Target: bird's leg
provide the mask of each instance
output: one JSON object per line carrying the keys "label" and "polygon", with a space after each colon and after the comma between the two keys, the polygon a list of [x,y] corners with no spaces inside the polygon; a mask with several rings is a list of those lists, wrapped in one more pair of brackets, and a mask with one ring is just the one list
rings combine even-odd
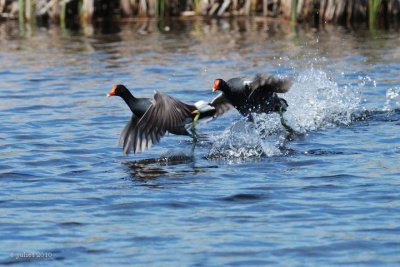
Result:
{"label": "bird's leg", "polygon": [[247,116],[247,120],[252,123],[255,123],[255,121],[252,113],[251,113]]}
{"label": "bird's leg", "polygon": [[200,111],[199,110],[195,110],[191,112],[193,113],[191,114],[195,115],[195,116],[193,120],[192,125],[191,127],[193,131],[195,129],[195,125],[196,125],[199,119],[200,115]]}
{"label": "bird's leg", "polygon": [[190,136],[192,137],[193,141],[193,142],[191,150],[191,154],[192,156],[194,155],[194,151],[196,146],[199,139],[199,135],[198,135],[196,130],[193,126],[190,130]]}
{"label": "bird's leg", "polygon": [[282,125],[286,130],[287,131],[289,132],[289,136],[291,136],[297,133],[295,131],[293,128],[289,126],[283,116],[283,112],[282,108],[279,108],[280,121]]}
{"label": "bird's leg", "polygon": [[192,111],[193,116],[195,113],[195,117],[193,119],[192,124],[190,129],[191,133],[192,134],[190,134],[193,139],[194,143],[196,143],[198,139],[199,136],[198,135],[196,131],[195,125],[196,125],[200,116],[200,112],[199,110],[196,110]]}
{"label": "bird's leg", "polygon": [[193,157],[195,148],[196,147],[198,138],[197,137],[197,133],[196,135],[192,135],[193,139],[193,144],[191,150],[191,154]]}
{"label": "bird's leg", "polygon": [[190,130],[191,134],[190,132],[190,136],[193,138],[193,142],[197,142],[199,138],[199,136],[195,128],[195,127],[192,126]]}

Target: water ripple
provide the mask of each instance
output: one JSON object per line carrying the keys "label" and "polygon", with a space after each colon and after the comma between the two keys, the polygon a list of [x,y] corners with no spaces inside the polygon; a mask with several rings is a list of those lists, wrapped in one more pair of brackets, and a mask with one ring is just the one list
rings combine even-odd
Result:
{"label": "water ripple", "polygon": [[[236,20],[162,20],[172,30],[160,32],[156,21],[142,21],[119,25],[119,32],[106,34],[97,29],[83,29],[82,33],[56,29],[32,28],[27,36],[19,36],[18,26],[0,22],[0,155],[2,159],[0,166],[0,265],[111,265],[170,266],[335,265],[398,265],[400,197],[398,193],[400,168],[398,162],[400,150],[399,139],[399,37],[395,31],[356,32],[330,27],[311,32],[299,27],[294,34],[292,25],[258,18],[251,20],[240,18]],[[117,145],[119,134],[132,113],[119,98],[104,97],[114,83],[125,83],[137,96],[151,96],[154,90],[160,90],[191,104],[198,100],[211,100],[214,96],[210,91],[214,79],[249,75],[266,72],[294,79],[293,88],[284,96],[290,105],[285,117],[298,134],[288,135],[276,114],[256,116],[256,124],[248,123],[234,110],[207,124],[198,125],[198,133],[208,136],[195,142],[188,136],[166,135],[159,143],[143,153],[126,156]]]}

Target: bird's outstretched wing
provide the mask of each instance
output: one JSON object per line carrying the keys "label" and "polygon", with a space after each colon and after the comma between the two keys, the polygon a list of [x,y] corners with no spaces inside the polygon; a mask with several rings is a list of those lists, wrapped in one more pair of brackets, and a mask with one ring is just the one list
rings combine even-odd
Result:
{"label": "bird's outstretched wing", "polygon": [[130,120],[126,126],[125,126],[120,135],[119,141],[119,145],[123,147],[123,150],[125,154],[129,154],[130,151],[134,140],[132,133],[133,133],[136,127],[139,120],[138,117],[137,117],[133,114]]}
{"label": "bird's outstretched wing", "polygon": [[222,92],[214,98],[209,104],[210,105],[214,107],[216,109],[215,114],[214,116],[217,117],[223,114],[233,107],[232,105]]}
{"label": "bird's outstretched wing", "polygon": [[284,93],[288,92],[292,84],[292,81],[288,79],[282,79],[267,73],[259,73],[257,74],[256,74],[251,85],[251,92],[249,96],[258,97],[262,97],[266,95],[269,95],[273,93]]}
{"label": "bird's outstretched wing", "polygon": [[172,131],[177,127],[183,125],[185,121],[192,116],[192,112],[196,109],[195,107],[184,103],[174,98],[156,91],[153,101],[150,106],[134,127],[128,127],[129,123],[126,127],[123,132],[125,136],[123,140],[127,140],[123,144],[124,151],[127,155],[132,149],[134,153],[141,152],[149,148],[154,144],[158,143],[167,131]]}

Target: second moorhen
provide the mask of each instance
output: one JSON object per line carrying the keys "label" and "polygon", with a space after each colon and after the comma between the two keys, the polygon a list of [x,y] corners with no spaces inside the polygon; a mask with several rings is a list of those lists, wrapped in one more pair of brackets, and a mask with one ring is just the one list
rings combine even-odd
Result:
{"label": "second moorhen", "polygon": [[232,107],[236,108],[243,116],[247,117],[250,121],[254,121],[252,113],[267,113],[276,112],[280,113],[282,125],[289,131],[293,131],[287,124],[283,118],[283,112],[285,112],[288,106],[288,104],[286,100],[278,96],[277,93],[286,93],[290,88],[292,84],[292,81],[288,79],[282,79],[266,73],[257,73],[253,78],[242,77],[232,78],[227,81],[220,79],[215,79],[213,86],[213,91],[221,91],[221,93],[210,102],[210,106],[215,106],[216,110],[216,114],[220,114]]}

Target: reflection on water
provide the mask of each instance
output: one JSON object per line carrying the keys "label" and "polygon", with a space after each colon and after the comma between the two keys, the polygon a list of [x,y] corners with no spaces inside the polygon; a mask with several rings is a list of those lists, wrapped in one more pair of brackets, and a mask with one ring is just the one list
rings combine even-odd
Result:
{"label": "reflection on water", "polygon": [[[194,155],[186,155],[182,155],[164,156],[159,158],[155,158],[145,159],[129,162],[125,162],[124,165],[128,165],[132,179],[141,179],[145,180],[149,179],[153,179],[161,177],[177,177],[187,175],[187,171],[186,168],[190,167],[191,163],[194,163]],[[185,173],[181,173],[177,172],[169,173],[168,171],[168,167],[177,165],[184,164],[185,166]]]}
{"label": "reflection on water", "polygon": [[[114,28],[89,28],[74,32],[56,27],[26,29],[23,37],[10,22],[0,24],[0,187],[0,263],[11,264],[20,262],[51,263],[58,261],[68,265],[156,265],[209,266],[296,265],[303,263],[311,265],[398,265],[400,199],[398,193],[400,168],[397,160],[400,152],[399,125],[399,65],[400,59],[399,34],[395,30],[370,32],[324,26],[317,31],[299,28],[278,21],[240,18],[234,20],[224,19],[144,21],[121,24]],[[141,154],[125,156],[116,144],[120,132],[130,117],[130,111],[121,101],[112,101],[104,96],[113,84],[124,83],[138,96],[151,96],[154,90],[160,90],[188,103],[213,98],[211,88],[213,79],[255,74],[261,71],[293,78],[296,83],[285,97],[290,105],[284,117],[301,135],[288,141],[276,115],[259,115],[256,126],[246,124],[235,110],[207,124],[198,125],[198,132],[209,137],[198,141],[194,149],[190,137],[167,135],[160,143]],[[51,252],[51,259],[17,259],[12,255],[23,252]]]}

